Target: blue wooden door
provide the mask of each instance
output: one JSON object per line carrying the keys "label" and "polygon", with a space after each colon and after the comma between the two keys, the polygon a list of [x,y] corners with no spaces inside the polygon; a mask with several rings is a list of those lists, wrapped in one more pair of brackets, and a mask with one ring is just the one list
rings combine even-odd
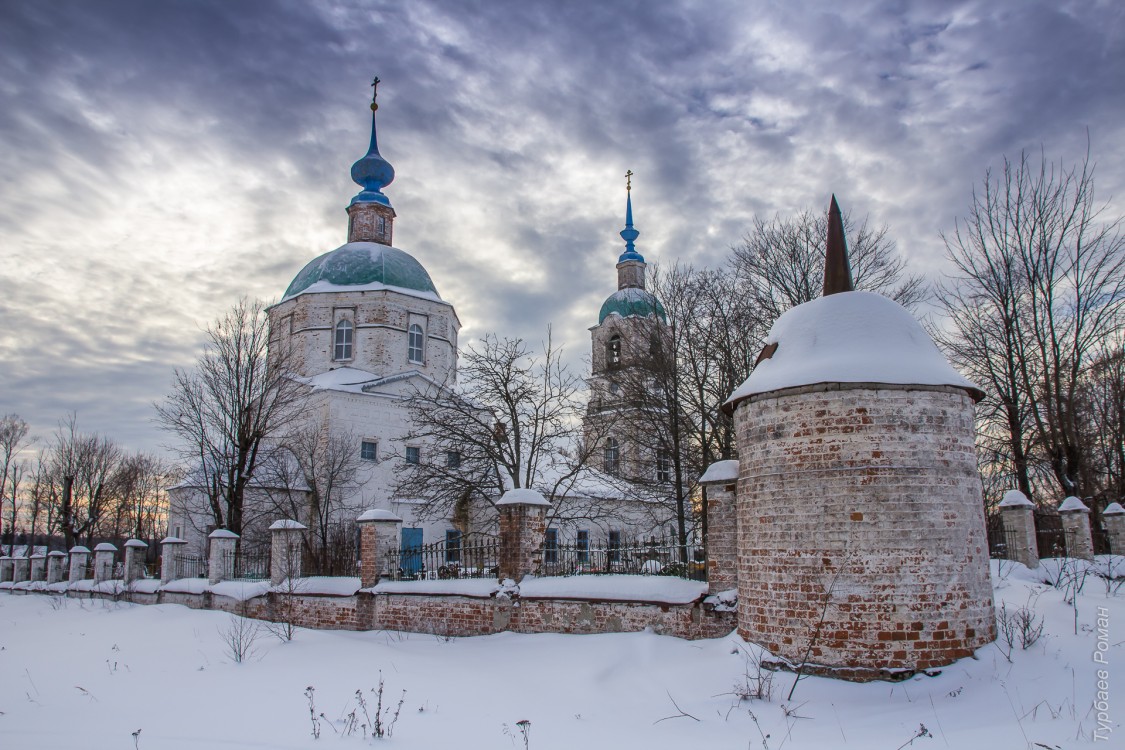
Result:
{"label": "blue wooden door", "polygon": [[420,553],[423,542],[423,530],[419,528],[412,528],[402,527],[401,557],[404,577],[414,577],[422,568],[422,557]]}

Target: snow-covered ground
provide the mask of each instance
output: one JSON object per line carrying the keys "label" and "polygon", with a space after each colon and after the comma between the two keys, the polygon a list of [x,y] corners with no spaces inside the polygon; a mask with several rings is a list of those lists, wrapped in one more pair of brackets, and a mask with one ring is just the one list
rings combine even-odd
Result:
{"label": "snow-covered ground", "polygon": [[[248,660],[236,664],[225,641],[234,621],[229,615],[168,605],[157,606],[0,594],[0,748],[140,748],[145,750],[214,747],[233,749],[347,747],[384,743],[398,748],[524,748],[534,748],[773,748],[1069,748],[1095,740],[1098,669],[1106,670],[1109,747],[1125,747],[1125,588],[1112,597],[1101,579],[1089,574],[1077,599],[1077,622],[1064,590],[1041,582],[1060,578],[1060,562],[1049,559],[1037,572],[1009,563],[992,569],[997,602],[1009,612],[1027,605],[1044,623],[1042,637],[1025,651],[1016,643],[1009,663],[996,643],[930,677],[919,676],[902,683],[853,684],[821,678],[804,678],[788,700],[793,674],[776,673],[769,701],[738,698],[759,675],[753,664],[756,651],[735,637],[692,642],[647,633],[582,636],[505,634],[453,639],[386,632],[299,631],[290,643],[262,634]],[[361,690],[373,721],[380,673],[390,711],[407,692],[391,737],[372,741],[362,710],[349,737],[347,715],[357,708],[356,691]],[[306,689],[312,686],[321,738],[314,739]]]}

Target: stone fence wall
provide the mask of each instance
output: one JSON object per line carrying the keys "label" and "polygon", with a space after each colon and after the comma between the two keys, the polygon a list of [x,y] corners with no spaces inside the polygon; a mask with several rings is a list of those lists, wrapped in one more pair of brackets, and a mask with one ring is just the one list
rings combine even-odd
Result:
{"label": "stone fence wall", "polygon": [[[238,579],[236,557],[237,535],[223,529],[213,533],[205,570],[180,554],[186,543],[171,536],[163,540],[161,579],[144,579],[145,543],[133,539],[125,544],[123,578],[113,578],[118,548],[106,543],[92,551],[80,546],[37,559],[0,558],[0,590],[15,594],[40,593],[123,600],[141,604],[179,604],[197,609],[211,609],[318,629],[391,630],[453,636],[485,635],[505,631],[528,633],[601,633],[645,630],[691,639],[727,636],[736,627],[734,607],[707,592],[705,584],[661,577],[656,586],[643,586],[639,576],[584,576],[577,579],[601,579],[588,595],[582,595],[582,585],[568,582],[560,595],[527,595],[518,584],[541,563],[528,540],[542,537],[542,513],[535,503],[512,502],[502,506],[504,537],[519,554],[504,557],[501,580],[418,581],[389,582],[376,563],[398,539],[401,520],[384,511],[367,512],[360,519],[360,578],[302,578],[300,549],[305,526],[287,519],[273,524],[269,580]],[[610,578],[618,578],[617,587],[603,585]],[[671,597],[665,590],[678,588]]]}
{"label": "stone fence wall", "polygon": [[[1031,568],[1039,566],[1040,552],[1034,514],[1036,506],[1019,490],[1009,490],[998,507],[1003,544],[997,550],[1003,558],[1019,562]],[[1058,512],[1066,556],[1089,560],[1095,556],[1089,508],[1077,497],[1068,497],[1059,505]],[[1125,508],[1116,502],[1106,506],[1101,515],[1108,548],[1112,554],[1125,555]]]}

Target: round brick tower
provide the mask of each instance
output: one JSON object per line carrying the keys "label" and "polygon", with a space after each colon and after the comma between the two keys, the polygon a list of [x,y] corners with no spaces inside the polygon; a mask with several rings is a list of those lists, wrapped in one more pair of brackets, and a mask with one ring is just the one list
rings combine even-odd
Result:
{"label": "round brick tower", "polygon": [[994,639],[994,617],[980,479],[975,456],[973,406],[982,393],[952,368],[917,321],[898,304],[877,294],[852,291],[840,212],[832,198],[824,296],[789,310],[776,321],[753,373],[732,395],[726,407],[734,410],[740,462],[737,501],[739,527],[738,633],[793,664],[851,679],[876,679],[898,671],[940,668]]}

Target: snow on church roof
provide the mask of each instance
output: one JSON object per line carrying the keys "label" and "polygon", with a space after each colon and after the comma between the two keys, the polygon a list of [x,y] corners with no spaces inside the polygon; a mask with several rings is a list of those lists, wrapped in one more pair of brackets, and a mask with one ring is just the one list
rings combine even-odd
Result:
{"label": "snow on church roof", "polygon": [[305,293],[368,291],[392,291],[438,302],[443,302],[425,268],[413,256],[399,249],[373,242],[350,242],[310,261],[297,275],[284,294],[283,301]]}
{"label": "snow on church roof", "polygon": [[853,291],[833,294],[812,300],[791,309],[778,318],[768,336],[767,345],[778,344],[772,356],[761,361],[746,380],[731,395],[725,405],[732,408],[739,402],[754,395],[793,387],[826,383],[856,383],[951,386],[967,390],[976,400],[982,395],[980,389],[953,368],[922,327],[907,310],[894,301],[875,293]]}

